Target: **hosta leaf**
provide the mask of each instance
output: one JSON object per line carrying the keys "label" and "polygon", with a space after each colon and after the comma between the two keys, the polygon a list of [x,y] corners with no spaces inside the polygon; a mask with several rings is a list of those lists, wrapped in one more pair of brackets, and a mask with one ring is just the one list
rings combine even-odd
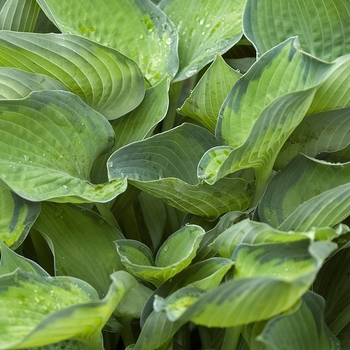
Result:
{"label": "hosta leaf", "polygon": [[15,192],[24,198],[34,201],[51,200],[59,202],[65,201],[82,202],[103,202],[108,201],[126,189],[126,180],[121,179],[104,184],[93,184],[89,183],[90,171],[93,163],[100,154],[109,150],[114,140],[114,132],[107,120],[101,115],[89,107],[78,97],[70,93],[61,91],[41,91],[30,94],[27,98],[20,100],[6,100],[0,101],[0,150],[0,178]]}
{"label": "hosta leaf", "polygon": [[[324,299],[318,295],[312,292],[307,292],[302,297],[302,302],[299,308],[287,314],[275,317],[267,322],[263,330],[260,334],[255,334],[257,342],[265,345],[267,350],[285,349],[296,350],[323,349],[340,349],[338,340],[329,330],[325,322],[323,313],[324,309]],[[250,347],[257,350],[260,347]]]}
{"label": "hosta leaf", "polygon": [[160,248],[154,261],[152,254],[148,247],[140,242],[129,240],[120,240],[116,242],[118,252],[123,263],[129,272],[136,276],[151,282],[158,286],[170,278],[174,276],[190,264],[195,255],[200,243],[202,237],[205,233],[203,229],[198,226],[188,225],[171,235]]}
{"label": "hosta leaf", "polygon": [[100,334],[102,328],[125,293],[136,285],[135,279],[124,271],[114,273],[111,277],[112,283],[107,295],[104,299],[99,300],[93,288],[84,282],[70,277],[41,277],[18,270],[12,273],[0,277],[0,306],[1,310],[0,323],[1,332],[0,337],[0,349],[37,347],[71,338],[78,340],[96,349],[103,349]]}
{"label": "hosta leaf", "polygon": [[116,135],[116,140],[113,149],[113,151],[132,142],[144,139],[156,126],[165,116],[169,105],[169,97],[168,93],[170,81],[170,77],[166,77],[156,85],[146,90],[145,97],[139,106],[129,113],[122,117],[112,122],[112,125]]}
{"label": "hosta leaf", "polygon": [[350,107],[338,109],[312,115],[305,118],[289,137],[284,145],[283,145],[274,165],[275,169],[281,169],[295,157],[299,153],[304,153],[305,155],[314,157],[323,152],[332,152],[344,149],[350,142]]}
{"label": "hosta leaf", "polygon": [[53,254],[55,263],[56,274],[72,276],[86,281],[96,289],[100,296],[104,296],[109,288],[110,282],[110,275],[115,271],[124,269],[115,250],[114,241],[123,238],[120,232],[94,212],[84,209],[72,204],[64,204],[43,202],[41,213],[35,224],[35,228],[43,235],[48,242]]}
{"label": "hosta leaf", "polygon": [[34,30],[37,18],[39,14],[40,8],[36,1],[37,0],[7,0],[4,5],[1,9],[0,14],[0,30],[8,30],[26,32],[31,32]]}
{"label": "hosta leaf", "polygon": [[309,230],[313,227],[318,227],[333,226],[340,222],[350,214],[350,163],[338,164],[329,163],[300,155],[292,160],[283,170],[272,179],[267,188],[258,210],[261,220],[281,230],[301,230],[305,231]]}
{"label": "hosta leaf", "polygon": [[269,0],[248,0],[245,8],[243,20],[245,34],[254,44],[260,54],[262,54],[271,48],[290,37],[296,35],[300,38],[301,46],[304,50],[324,60],[331,61],[345,54],[350,53],[350,45],[348,21],[350,10],[350,4],[346,1],[334,1],[312,0],[307,2],[300,0],[294,0],[286,2],[281,0],[277,1]]}
{"label": "hosta leaf", "polygon": [[[234,258],[237,278],[224,283],[215,289],[207,292],[191,305],[181,316],[179,320],[190,320],[198,324],[210,327],[232,327],[267,319],[289,309],[298,302],[300,297],[308,290],[324,260],[336,247],[335,243],[327,242],[319,242],[309,245],[307,241],[276,244],[268,244],[257,246],[242,245],[236,250]],[[292,255],[282,255],[289,250]]]}
{"label": "hosta leaf", "polygon": [[231,258],[237,246],[242,243],[253,244],[258,244],[272,242],[290,242],[304,240],[313,240],[317,239],[322,240],[331,240],[339,235],[339,232],[329,227],[319,228],[310,228],[310,230],[305,232],[288,231],[288,232],[277,230],[266,224],[261,222],[257,222],[246,219],[228,228],[219,235],[210,246],[212,248],[219,253],[222,257]]}
{"label": "hosta leaf", "polygon": [[38,0],[39,3],[44,11],[63,33],[72,33],[85,36],[95,41],[116,49],[132,59],[137,63],[148,80],[154,85],[168,75],[174,76],[178,69],[177,44],[177,34],[174,25],[160,9],[149,0],[121,0],[112,3],[99,0],[81,0],[73,2],[65,0],[58,3],[54,0]]}
{"label": "hosta leaf", "polygon": [[42,267],[33,261],[19,255],[9,248],[4,244],[0,241],[1,251],[1,258],[0,271],[0,275],[3,275],[14,272],[18,268],[24,271],[41,276],[48,277],[49,275]]}
{"label": "hosta leaf", "polygon": [[140,142],[135,142],[116,151],[109,159],[108,165],[109,179],[116,179],[127,178],[130,183],[136,187],[157,197],[162,198],[169,204],[183,211],[187,211],[200,216],[216,217],[223,213],[233,210],[247,209],[252,193],[252,182],[253,178],[251,173],[243,173],[231,178],[227,178],[212,186],[199,183],[196,173],[199,159],[206,150],[216,144],[214,137],[210,132],[201,127],[186,123],[169,131],[154,136]]}
{"label": "hosta leaf", "polygon": [[40,211],[40,204],[28,201],[19,196],[15,193],[11,191],[9,187],[4,182],[0,180],[0,210],[1,214],[0,221],[0,240],[13,249],[15,249],[23,242],[36,219],[39,215]]}
{"label": "hosta leaf", "polygon": [[183,80],[195,74],[208,63],[212,61],[217,53],[222,54],[239,41],[242,35],[242,16],[245,0],[237,0],[233,2],[229,0],[223,0],[219,2],[212,0],[203,1],[197,0],[193,0],[189,2],[185,0],[162,0],[159,5],[162,10],[168,15],[177,28],[179,39],[179,52],[180,66],[179,71],[175,78],[175,81]]}
{"label": "hosta leaf", "polygon": [[64,34],[48,34],[22,33],[3,30],[0,34],[0,47],[1,53],[0,66],[15,67],[33,73],[45,74],[61,82],[72,92],[78,95],[88,104],[109,119],[115,119],[125,114],[136,107],[143,98],[145,90],[144,78],[136,64],[131,60],[115,50],[101,45],[79,36]]}
{"label": "hosta leaf", "polygon": [[51,90],[67,90],[63,84],[56,80],[47,76],[40,74],[36,74],[30,73],[14,68],[0,67],[0,99],[14,99],[23,98],[29,95],[32,91]]}
{"label": "hosta leaf", "polygon": [[297,39],[292,38],[270,50],[257,61],[251,68],[234,86],[223,105],[219,117],[217,129],[217,135],[229,146],[220,146],[208,151],[203,157],[199,165],[199,177],[211,184],[231,172],[250,167],[254,167],[257,172],[258,200],[269,178],[274,161],[284,142],[303,119],[311,103],[317,87],[333,71],[340,65],[340,61],[329,64],[315,59],[299,50]]}
{"label": "hosta leaf", "polygon": [[206,71],[194,89],[179,110],[179,113],[186,115],[199,122],[214,133],[221,106],[234,84],[241,76],[241,74],[229,67],[221,57],[218,55],[212,64]]}

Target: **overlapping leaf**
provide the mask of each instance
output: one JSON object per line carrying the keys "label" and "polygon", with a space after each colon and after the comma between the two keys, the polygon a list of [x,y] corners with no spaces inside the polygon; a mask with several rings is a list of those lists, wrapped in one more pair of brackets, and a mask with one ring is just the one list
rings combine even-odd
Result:
{"label": "overlapping leaf", "polygon": [[293,230],[309,230],[313,227],[318,227],[333,226],[340,222],[350,214],[350,163],[336,164],[325,162],[300,155],[295,158],[278,174],[272,179],[267,188],[264,196],[259,207],[259,216],[262,221],[266,222],[272,226],[284,231]]}
{"label": "overlapping leaf", "polygon": [[180,66],[179,71],[175,78],[175,81],[183,80],[195,74],[203,67],[214,59],[217,53],[222,54],[239,41],[242,35],[242,17],[245,0],[223,0],[219,2],[212,0],[203,1],[197,0],[193,0],[189,2],[185,0],[162,0],[159,5],[161,9],[165,12],[174,23],[177,29],[179,37],[179,54]]}
{"label": "overlapping leaf", "polygon": [[40,204],[26,200],[19,196],[13,192],[0,179],[0,209],[1,213],[0,222],[0,240],[13,249],[16,249],[25,239],[30,229],[34,223],[40,212]]}
{"label": "overlapping leaf", "polygon": [[69,277],[42,277],[17,270],[14,272],[0,277],[0,307],[1,311],[0,322],[1,331],[0,336],[0,349],[37,347],[65,340],[70,338],[74,338],[96,349],[103,349],[101,341],[101,330],[119,302],[126,293],[137,284],[135,279],[127,273],[122,271],[114,273],[111,277],[112,283],[105,299],[99,300],[96,291],[86,283],[80,280]]}
{"label": "overlapping leaf", "polygon": [[34,201],[40,201],[49,199],[54,201],[93,202],[106,202],[125,190],[126,186],[126,180],[121,179],[103,184],[90,184],[89,175],[93,163],[100,154],[109,150],[114,142],[114,132],[107,120],[101,115],[89,107],[77,96],[67,92],[59,91],[41,91],[30,94],[27,98],[20,100],[6,100],[0,101],[0,151],[0,177],[14,192],[27,199]]}
{"label": "overlapping leaf", "polygon": [[[309,245],[308,241],[304,240],[287,244],[283,243],[278,243],[259,245],[251,245],[241,244],[234,253],[233,260],[236,265],[235,274],[236,278],[222,284],[213,290],[197,296],[197,300],[191,300],[191,306],[182,305],[182,309],[178,319],[183,321],[190,320],[198,324],[213,327],[232,327],[267,319],[289,309],[298,302],[300,297],[308,290],[324,260],[336,247],[335,243],[327,242],[319,242]],[[177,319],[177,313],[172,313],[172,319]],[[191,289],[186,290],[191,297]]]}
{"label": "overlapping leaf", "polygon": [[116,49],[132,59],[136,62],[145,76],[153,85],[159,82],[166,76],[174,76],[178,69],[177,44],[177,34],[174,25],[160,9],[149,0],[121,0],[107,3],[101,0],[81,0],[72,2],[68,0],[64,0],[58,3],[54,0],[39,0],[38,2],[49,17],[63,33],[72,33],[85,36],[102,44]]}
{"label": "overlapping leaf", "polygon": [[134,62],[117,51],[79,36],[64,34],[43,34],[2,31],[0,35],[0,47],[1,53],[0,66],[15,67],[29,72],[47,75],[61,82],[72,92],[78,95],[88,104],[100,112],[108,119],[116,119],[133,109],[142,101],[145,90],[144,79],[138,67]]}
{"label": "overlapping leaf", "polygon": [[206,71],[187,99],[179,110],[179,113],[189,116],[193,119],[201,123],[211,131],[214,133],[221,106],[234,84],[241,76],[241,74],[229,67],[221,57],[217,56],[213,63]]}
{"label": "overlapping leaf", "polygon": [[299,36],[302,49],[308,52],[315,56],[327,61],[331,61],[345,54],[350,53],[350,35],[348,23],[350,12],[350,4],[346,1],[342,0],[336,1],[312,0],[306,2],[301,0],[293,0],[288,2],[281,0],[248,0],[245,8],[243,20],[244,29],[244,33],[255,45],[260,55],[267,51],[276,45],[292,36]]}
{"label": "overlapping leaf", "polygon": [[71,204],[62,204],[43,202],[41,214],[35,224],[35,228],[46,238],[52,251],[54,258],[56,271],[58,275],[66,275],[82,279],[87,282],[95,288],[101,297],[105,295],[110,285],[110,275],[115,271],[124,269],[120,261],[114,246],[113,241],[124,238],[121,233],[97,214],[89,210],[83,209]]}
{"label": "overlapping leaf", "polygon": [[122,262],[130,273],[136,276],[153,283],[158,286],[181,271],[190,264],[195,255],[200,243],[201,239],[204,234],[204,230],[200,226],[188,225],[171,235],[160,248],[154,260],[151,251],[147,246],[140,242],[132,240],[120,240],[116,242],[118,252]]}
{"label": "overlapping leaf", "polygon": [[225,212],[247,208],[252,194],[252,173],[241,173],[235,177],[222,179],[219,183],[212,186],[199,183],[197,176],[197,165],[200,158],[205,151],[216,144],[214,137],[210,132],[203,128],[190,124],[184,124],[169,131],[154,136],[143,141],[134,143],[120,149],[111,156],[108,163],[109,179],[116,179],[127,178],[131,184],[157,197],[163,198],[167,203],[181,210],[193,213],[202,216],[216,217]]}
{"label": "overlapping leaf", "polygon": [[1,9],[0,14],[0,30],[7,30],[29,32],[33,32],[40,9],[39,5],[37,4],[36,0],[7,0],[4,5]]}
{"label": "overlapping leaf", "polygon": [[29,95],[32,91],[51,90],[68,90],[63,84],[56,80],[45,75],[39,74],[35,74],[24,71],[14,68],[0,67],[0,99],[12,99],[23,98]]}

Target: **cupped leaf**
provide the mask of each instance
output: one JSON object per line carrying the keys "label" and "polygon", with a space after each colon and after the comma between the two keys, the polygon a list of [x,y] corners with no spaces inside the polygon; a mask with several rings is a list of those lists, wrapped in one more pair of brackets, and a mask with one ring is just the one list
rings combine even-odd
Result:
{"label": "cupped leaf", "polygon": [[313,227],[318,227],[333,226],[339,223],[350,214],[350,163],[336,164],[310,158],[303,155],[299,155],[292,160],[286,167],[271,180],[262,199],[258,209],[260,219],[272,226],[284,231],[291,230],[309,230]]}
{"label": "cupped leaf", "polygon": [[219,2],[212,0],[203,1],[197,0],[193,0],[189,2],[185,0],[164,0],[159,3],[160,8],[164,11],[175,25],[177,29],[179,37],[179,54],[180,66],[179,71],[175,78],[175,81],[183,80],[197,73],[198,71],[215,58],[216,54],[223,54],[241,39],[242,33],[242,17],[245,0],[236,0],[233,2],[229,0],[223,0]]}
{"label": "cupped leaf", "polygon": [[179,113],[190,117],[199,122],[214,133],[220,109],[220,108],[235,82],[241,77],[241,74],[231,68],[225,62],[218,54],[213,63],[206,71],[198,83],[184,103],[178,111]]}
{"label": "cupped leaf", "polygon": [[[236,278],[222,284],[215,289],[207,292],[196,301],[181,315],[180,320],[190,320],[197,324],[213,327],[232,327],[268,319],[289,309],[298,303],[300,298],[308,289],[314,280],[323,262],[336,247],[335,243],[327,242],[317,242],[310,245],[307,241],[298,241],[300,242],[266,244],[259,246],[241,244],[235,253],[234,260],[236,267]],[[287,251],[291,255],[284,255]]]}
{"label": "cupped leaf", "polygon": [[177,35],[175,26],[162,11],[149,0],[121,0],[112,3],[99,0],[81,0],[73,2],[65,0],[58,3],[54,0],[39,0],[38,2],[46,14],[63,33],[71,33],[84,36],[109,47],[116,49],[132,59],[136,62],[147,79],[153,85],[160,81],[166,76],[174,76],[178,69],[177,44]]}
{"label": "cupped leaf", "polygon": [[128,291],[136,285],[135,279],[128,273],[121,271],[111,275],[112,283],[105,299],[99,300],[96,291],[86,283],[80,280],[69,277],[42,277],[17,270],[15,272],[0,277],[0,306],[1,310],[0,325],[2,331],[0,335],[0,349],[37,347],[73,338],[95,349],[103,349],[101,341],[101,330],[119,302]]}
{"label": "cupped leaf", "polygon": [[6,246],[3,242],[0,242],[1,250],[0,276],[7,274],[12,273],[19,268],[21,270],[33,274],[46,277],[49,277],[49,274],[39,265],[33,261],[22,256],[16,253],[11,249]]}
{"label": "cupped leaf", "polygon": [[40,211],[40,204],[26,200],[15,193],[2,181],[0,179],[0,209],[1,213],[0,222],[0,238],[2,242],[13,249],[15,249],[23,242],[32,226],[39,215]]}
{"label": "cupped leaf", "polygon": [[324,152],[333,152],[344,149],[346,147],[350,144],[350,107],[343,108],[311,115],[303,120],[286,141],[277,157],[274,168],[280,170],[287,164],[299,153],[303,153],[308,156],[314,157]]}
{"label": "cupped leaf", "polygon": [[0,99],[16,99],[23,98],[29,95],[32,91],[51,90],[68,90],[63,84],[56,80],[45,75],[29,73],[25,71],[14,68],[0,67]]}
{"label": "cupped leaf", "polygon": [[[260,334],[255,334],[257,343],[264,344],[267,350],[283,349],[298,350],[321,349],[340,349],[339,342],[337,338],[329,330],[324,320],[324,312],[325,302],[323,298],[312,292],[309,291],[301,297],[301,304],[298,309],[284,315],[274,317],[268,321]],[[256,349],[260,348],[257,345]]]}
{"label": "cupped leaf", "polygon": [[108,119],[115,119],[134,109],[143,99],[145,91],[145,85],[143,76],[135,62],[123,55],[119,52],[79,36],[64,34],[48,34],[26,33],[3,31],[0,34],[0,47],[1,53],[0,66],[14,67],[33,73],[45,74],[57,80],[63,84],[72,92],[78,95],[89,105],[100,112]]}
{"label": "cupped leaf", "polygon": [[235,250],[240,243],[253,244],[257,244],[273,242],[279,243],[286,242],[286,243],[295,241],[306,240],[326,240],[330,241],[334,238],[340,235],[342,231],[339,232],[330,227],[317,228],[312,228],[308,231],[281,231],[273,228],[265,223],[252,221],[248,219],[246,219],[230,227],[221,233],[210,245],[210,247],[220,254],[222,257],[231,258]]}
{"label": "cupped leaf", "polygon": [[200,243],[202,237],[205,233],[203,229],[198,226],[192,225],[188,225],[171,235],[160,248],[154,261],[152,254],[148,247],[140,242],[129,240],[119,240],[116,242],[118,252],[123,263],[129,272],[136,276],[153,283],[158,286],[174,276],[190,264],[195,255]]}
{"label": "cupped leaf", "polygon": [[47,241],[53,253],[56,273],[59,275],[67,275],[81,279],[93,286],[101,297],[105,296],[110,284],[110,275],[115,271],[124,269],[115,250],[114,241],[124,237],[119,231],[97,214],[90,210],[84,209],[69,203],[64,204],[43,202],[41,213],[34,226],[44,237]]}
{"label": "cupped leaf", "polygon": [[35,25],[39,14],[40,8],[36,1],[37,0],[7,0],[4,5],[1,9],[0,14],[0,30],[8,30],[26,32],[30,32],[34,31]]}
{"label": "cupped leaf", "polygon": [[348,21],[350,10],[350,4],[346,1],[334,1],[312,0],[307,2],[300,0],[285,1],[281,0],[276,1],[272,0],[248,0],[245,8],[243,20],[244,33],[248,39],[252,41],[260,55],[267,51],[276,45],[292,36],[299,36],[302,49],[315,56],[327,61],[331,61],[345,54],[350,53],[350,45]]}
{"label": "cupped leaf", "polygon": [[0,177],[11,189],[22,197],[34,201],[50,200],[60,202],[68,201],[77,202],[106,202],[125,190],[127,180],[121,179],[102,184],[93,184],[89,182],[92,164],[100,154],[109,150],[114,142],[114,132],[107,120],[100,114],[89,107],[77,96],[67,92],[59,91],[41,91],[30,94],[27,98],[20,100],[6,100],[0,101],[0,150]]}
{"label": "cupped leaf", "polygon": [[253,188],[253,174],[249,172],[239,174],[235,177],[223,179],[217,184],[210,186],[206,184],[199,183],[197,176],[197,167],[199,159],[206,150],[217,143],[213,135],[204,128],[191,124],[185,124],[149,138],[126,146],[118,150],[109,158],[108,167],[109,179],[116,179],[127,178],[132,185],[146,192],[162,199],[169,204],[183,211],[187,211],[200,216],[216,217],[223,213],[233,210],[246,209],[249,204]]}

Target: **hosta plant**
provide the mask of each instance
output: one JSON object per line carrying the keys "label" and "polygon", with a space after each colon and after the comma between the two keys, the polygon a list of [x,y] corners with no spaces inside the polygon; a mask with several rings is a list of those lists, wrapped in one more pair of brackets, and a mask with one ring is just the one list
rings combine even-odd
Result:
{"label": "hosta plant", "polygon": [[313,350],[350,349],[350,231],[349,227],[350,207],[350,2],[343,0],[160,0],[59,0],[2,0],[0,10],[0,349],[154,350],[203,349],[234,350]]}

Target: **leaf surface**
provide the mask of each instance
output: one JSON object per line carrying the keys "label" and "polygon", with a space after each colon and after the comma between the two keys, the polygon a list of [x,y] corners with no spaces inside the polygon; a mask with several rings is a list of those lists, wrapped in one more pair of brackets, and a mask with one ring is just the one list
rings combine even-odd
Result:
{"label": "leaf surface", "polygon": [[93,163],[100,154],[109,150],[114,142],[114,132],[107,120],[100,114],[87,106],[80,98],[70,93],[62,91],[42,91],[33,93],[23,100],[0,100],[0,146],[0,178],[16,193],[22,197],[34,201],[52,200],[59,202],[65,201],[82,202],[106,202],[125,190],[127,181],[121,179],[103,184],[90,184],[90,171]]}
{"label": "leaf surface", "polygon": [[19,68],[31,73],[45,74],[59,81],[71,91],[79,96],[89,105],[100,112],[108,119],[116,119],[133,109],[142,101],[145,91],[144,79],[138,67],[134,62],[117,51],[94,42],[80,36],[65,34],[48,34],[26,33],[3,31],[0,34],[0,49],[2,53],[0,60],[0,66]]}

